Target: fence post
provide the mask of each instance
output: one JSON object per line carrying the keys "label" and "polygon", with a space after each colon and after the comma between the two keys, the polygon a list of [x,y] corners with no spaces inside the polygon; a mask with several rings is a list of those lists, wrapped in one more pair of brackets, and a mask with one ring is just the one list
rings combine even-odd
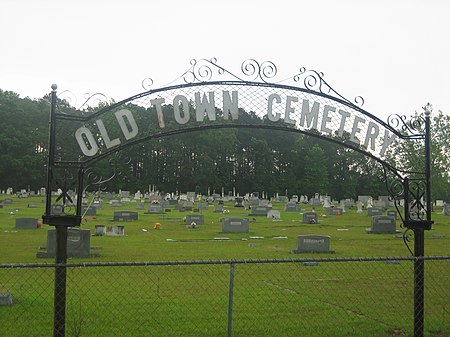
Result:
{"label": "fence post", "polygon": [[230,278],[229,291],[228,312],[228,335],[226,336],[231,337],[232,335],[232,317],[233,305],[234,285],[234,273],[235,265],[232,261],[230,264]]}

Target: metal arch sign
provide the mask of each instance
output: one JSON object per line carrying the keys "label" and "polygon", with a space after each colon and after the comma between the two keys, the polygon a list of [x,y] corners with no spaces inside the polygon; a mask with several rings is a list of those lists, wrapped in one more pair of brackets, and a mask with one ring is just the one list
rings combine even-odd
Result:
{"label": "metal arch sign", "polygon": [[[301,68],[299,73],[282,82],[270,81],[276,73],[276,66],[270,62],[260,64],[252,59],[241,64],[242,75],[238,76],[217,65],[215,59],[209,60],[193,61],[191,69],[183,74],[184,83],[149,90],[117,103],[109,105],[93,113],[80,112],[76,115],[61,113],[57,114],[57,141],[60,154],[55,164],[83,165],[149,139],[207,128],[243,127],[283,129],[293,132],[298,132],[328,139],[364,153],[379,161],[383,162],[389,148],[397,141],[406,141],[399,132],[389,125],[362,109],[363,100],[359,97],[353,103],[337,93],[323,80],[323,74]],[[212,80],[216,73],[220,80]]]}

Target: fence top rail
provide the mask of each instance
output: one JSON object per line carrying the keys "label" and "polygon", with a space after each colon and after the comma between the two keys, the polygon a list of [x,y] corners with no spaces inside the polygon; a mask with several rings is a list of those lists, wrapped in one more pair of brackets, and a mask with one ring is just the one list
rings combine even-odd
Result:
{"label": "fence top rail", "polygon": [[82,267],[104,267],[108,266],[112,267],[117,266],[148,266],[163,265],[167,266],[172,265],[207,265],[220,264],[224,265],[229,264],[252,264],[275,263],[293,263],[316,262],[334,263],[343,262],[369,262],[392,261],[406,261],[429,260],[450,260],[450,256],[435,256],[415,257],[409,256],[411,257],[352,257],[330,258],[302,258],[280,259],[267,259],[215,260],[200,260],[178,261],[158,261],[136,262],[102,262],[70,263],[65,264],[49,263],[42,263],[38,264],[32,263],[20,263],[0,264],[0,269],[10,269],[14,268],[18,269],[23,268],[42,268],[67,267],[71,268]]}

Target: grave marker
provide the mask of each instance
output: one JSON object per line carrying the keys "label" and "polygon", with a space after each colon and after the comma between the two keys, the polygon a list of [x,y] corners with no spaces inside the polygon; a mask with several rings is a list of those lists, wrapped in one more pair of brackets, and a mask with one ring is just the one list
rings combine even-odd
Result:
{"label": "grave marker", "polygon": [[113,221],[129,221],[138,220],[138,212],[128,211],[115,211],[114,214]]}
{"label": "grave marker", "polygon": [[16,218],[15,224],[15,228],[18,229],[36,229],[38,225],[38,220],[34,218]]}
{"label": "grave marker", "polygon": [[248,233],[249,231],[249,220],[246,218],[230,217],[232,218],[223,218],[221,219],[222,225],[222,233]]}
{"label": "grave marker", "polygon": [[370,234],[394,234],[397,232],[396,229],[396,224],[395,217],[391,216],[381,215],[377,216],[373,216],[372,219],[371,228],[366,228],[366,232]]}
{"label": "grave marker", "polygon": [[307,212],[303,213],[303,218],[302,223],[313,224],[319,223],[318,222],[318,218],[317,213],[313,212]]}
{"label": "grave marker", "polygon": [[298,235],[297,238],[297,248],[292,252],[297,253],[334,253],[334,251],[330,250],[330,236],[318,235]]}

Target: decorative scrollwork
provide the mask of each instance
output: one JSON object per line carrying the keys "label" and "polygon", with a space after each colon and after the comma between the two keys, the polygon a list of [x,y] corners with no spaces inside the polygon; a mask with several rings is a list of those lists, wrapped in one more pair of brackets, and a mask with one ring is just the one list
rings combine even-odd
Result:
{"label": "decorative scrollwork", "polygon": [[153,79],[152,79],[148,77],[143,79],[141,84],[143,89],[147,91],[148,90],[150,90],[150,87],[154,84]]}
{"label": "decorative scrollwork", "polygon": [[58,99],[59,99],[66,102],[68,105],[72,106],[76,106],[77,104],[77,98],[75,94],[71,91],[69,90],[65,90],[60,92],[57,94]]}
{"label": "decorative scrollwork", "polygon": [[405,245],[411,254],[411,255],[415,255],[414,254],[410,247],[410,243],[414,240],[414,231],[409,228],[403,232],[403,241]]}
{"label": "decorative scrollwork", "polygon": [[413,116],[410,120],[404,115],[393,114],[388,117],[387,122],[389,126],[401,132],[406,133],[410,135],[417,135],[417,133],[424,134],[424,128],[425,120],[423,116],[417,115]]}
{"label": "decorative scrollwork", "polygon": [[267,80],[275,77],[277,73],[277,68],[274,63],[270,61],[266,61],[261,64],[253,59],[248,59],[243,62],[241,66],[241,70],[243,74],[247,76],[253,78],[250,80],[255,80],[259,79],[267,84],[268,82]]}
{"label": "decorative scrollwork", "polygon": [[352,102],[332,88],[324,79],[324,73],[313,70],[308,70],[304,67],[299,68],[299,73],[293,76],[293,82],[299,82],[303,81],[303,84],[306,89],[316,91],[324,94],[331,95],[335,96],[349,103],[354,104],[359,107],[363,107],[365,102],[362,96],[356,96]]}
{"label": "decorative scrollwork", "polygon": [[107,96],[101,93],[95,93],[93,94],[85,93],[84,98],[85,96],[85,100],[83,104],[77,109],[82,110],[83,110],[96,107],[101,105],[104,104],[104,105],[108,103],[108,100]]}

